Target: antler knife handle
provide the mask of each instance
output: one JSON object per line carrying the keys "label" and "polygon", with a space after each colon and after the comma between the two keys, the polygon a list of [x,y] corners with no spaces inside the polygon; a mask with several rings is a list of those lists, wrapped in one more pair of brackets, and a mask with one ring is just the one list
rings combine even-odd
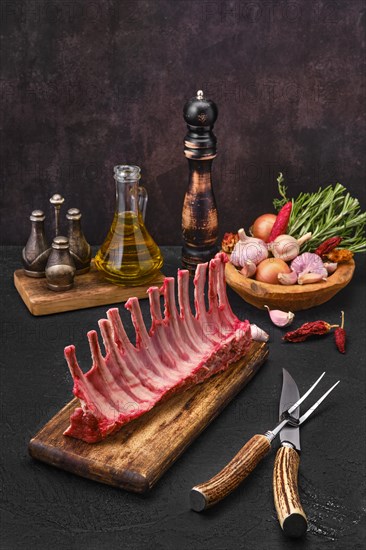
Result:
{"label": "antler knife handle", "polygon": [[276,454],[273,477],[273,481],[274,501],[280,525],[286,535],[290,537],[301,537],[307,532],[307,519],[301,504],[298,489],[298,470],[300,462],[300,458],[298,453],[294,448],[282,446]]}
{"label": "antler knife handle", "polygon": [[208,508],[220,501],[232,492],[255,468],[262,459],[269,451],[271,447],[269,440],[266,436],[260,434],[253,436],[221,471],[209,480],[192,488],[190,495],[190,503],[193,510],[199,512]]}

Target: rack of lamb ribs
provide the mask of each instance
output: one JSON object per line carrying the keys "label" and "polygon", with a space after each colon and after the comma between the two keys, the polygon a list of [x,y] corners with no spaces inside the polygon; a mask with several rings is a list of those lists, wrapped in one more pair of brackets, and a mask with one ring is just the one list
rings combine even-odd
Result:
{"label": "rack of lamb ribs", "polygon": [[[175,278],[166,277],[161,288],[153,287],[148,289],[151,317],[151,328],[147,332],[137,298],[132,297],[124,305],[130,312],[136,335],[136,345],[132,344],[126,333],[117,308],[107,310],[107,318],[98,321],[106,352],[104,357],[99,346],[97,331],[92,330],[87,333],[93,364],[90,370],[84,374],[80,368],[76,358],[75,347],[71,345],[65,348],[65,357],[74,381],[73,394],[80,399],[80,406],[71,414],[69,428],[63,433],[90,443],[99,441],[120,429],[123,425],[150,410],[158,403],[172,394],[199,383],[211,376],[226,369],[246,353],[251,343],[250,323],[246,320],[241,321],[234,315],[227,298],[224,272],[227,256],[221,252],[207,264],[198,264],[194,279],[195,316],[192,312],[189,299],[189,270],[178,270],[178,291],[179,313],[175,301]],[[204,295],[207,271],[209,271],[208,286],[208,312],[206,307]],[[162,314],[160,303],[161,294],[164,299],[164,313]]]}

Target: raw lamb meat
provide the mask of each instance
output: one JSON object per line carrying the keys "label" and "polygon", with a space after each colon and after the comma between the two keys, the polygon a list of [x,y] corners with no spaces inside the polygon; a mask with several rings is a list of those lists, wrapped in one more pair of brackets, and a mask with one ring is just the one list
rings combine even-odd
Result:
{"label": "raw lamb meat", "polygon": [[[63,434],[92,443],[102,440],[128,422],[148,411],[163,399],[176,392],[198,383],[218,372],[226,369],[246,353],[251,343],[250,323],[246,320],[241,322],[233,313],[227,299],[224,273],[227,256],[220,252],[209,264],[198,264],[194,280],[195,316],[191,310],[189,300],[189,271],[178,269],[178,286],[179,314],[175,302],[175,280],[171,277],[165,278],[162,288],[152,287],[148,290],[152,323],[149,333],[145,326],[137,298],[130,298],[124,305],[130,312],[136,335],[136,346],[129,341],[116,307],[107,311],[107,319],[100,319],[99,324],[106,352],[104,357],[100,348],[96,331],[87,332],[93,363],[92,368],[84,375],[76,360],[75,349],[72,345],[65,348],[65,355],[74,383],[73,394],[80,399],[81,407],[77,408],[71,416],[71,424]],[[204,293],[207,270],[209,270],[208,293],[209,308],[207,312]],[[160,295],[164,297],[164,314],[161,313]]]}

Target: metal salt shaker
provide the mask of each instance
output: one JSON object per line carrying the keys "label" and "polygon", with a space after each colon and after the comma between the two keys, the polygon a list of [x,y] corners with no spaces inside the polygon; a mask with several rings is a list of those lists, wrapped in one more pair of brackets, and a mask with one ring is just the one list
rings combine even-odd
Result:
{"label": "metal salt shaker", "polygon": [[82,274],[87,272],[90,270],[91,256],[91,248],[86,240],[81,227],[81,214],[79,209],[75,208],[72,208],[68,210],[66,217],[69,221],[69,233],[68,233],[70,249],[70,253],[74,261],[76,268],[76,275]]}
{"label": "metal salt shaker", "polygon": [[45,269],[51,250],[46,240],[44,225],[45,216],[42,210],[35,210],[31,212],[30,221],[32,222],[30,235],[26,244],[22,251],[22,262],[24,267],[24,271],[27,276],[34,277],[45,277]]}
{"label": "metal salt shaker", "polygon": [[54,291],[65,291],[73,287],[73,282],[76,270],[74,262],[69,249],[69,242],[66,237],[58,235],[53,239],[52,250],[47,263],[46,270],[45,269],[48,288]]}

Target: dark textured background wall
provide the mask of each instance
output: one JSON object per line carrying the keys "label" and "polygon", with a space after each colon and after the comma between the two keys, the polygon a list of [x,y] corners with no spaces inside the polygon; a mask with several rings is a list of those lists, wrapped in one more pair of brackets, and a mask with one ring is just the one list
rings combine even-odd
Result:
{"label": "dark textured background wall", "polygon": [[363,130],[363,45],[364,0],[235,0],[231,1],[157,0],[1,0],[1,131],[1,242],[24,244],[29,230],[28,214],[35,207],[49,211],[48,198],[56,191],[66,196],[65,207],[77,206],[83,211],[85,233],[92,244],[102,241],[109,226],[114,208],[113,166],[118,163],[133,163],[142,166],[143,181],[150,193],[148,227],[160,244],[179,243],[181,207],[187,182],[187,167],[182,144],[185,131],[181,107],[200,87],[220,106],[216,130],[219,154],[214,164],[214,183],[219,208],[221,232],[249,225],[256,215],[269,210],[276,191],[275,175],[282,169],[293,194],[339,179],[365,204],[364,184],[365,164],[365,134]]}

